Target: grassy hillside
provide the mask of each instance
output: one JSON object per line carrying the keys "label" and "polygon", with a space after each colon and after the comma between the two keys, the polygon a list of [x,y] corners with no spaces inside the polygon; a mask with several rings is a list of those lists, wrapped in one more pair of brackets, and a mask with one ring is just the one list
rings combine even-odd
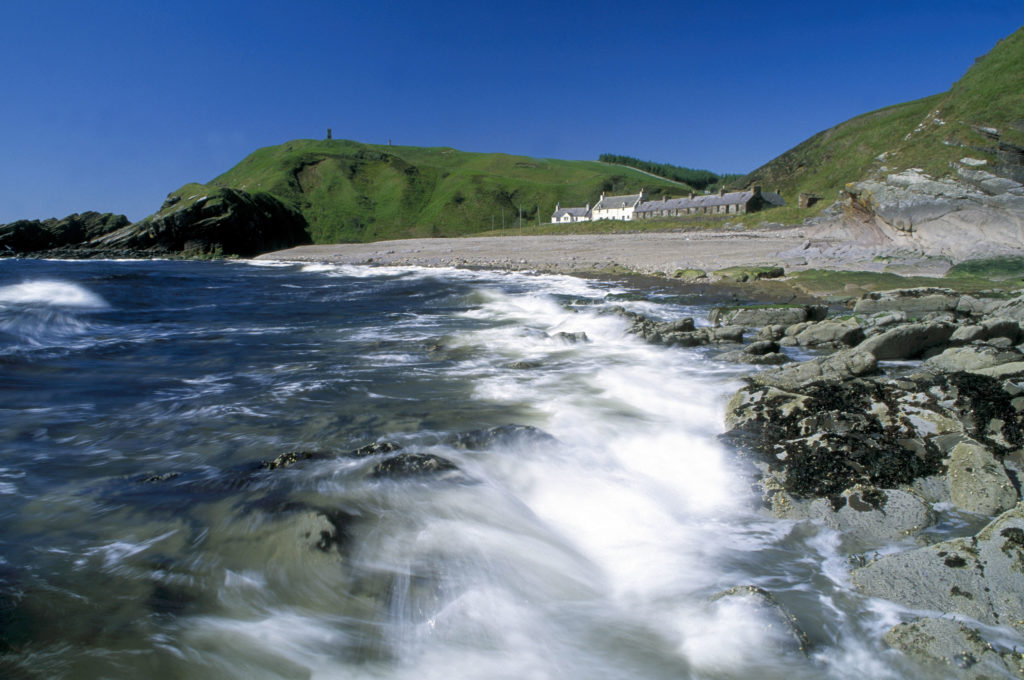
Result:
{"label": "grassy hillside", "polygon": [[[1024,146],[1024,32],[1022,28],[996,45],[989,54],[978,60],[948,92],[861,115],[814,136],[736,182],[737,187],[758,183],[768,187],[781,187],[787,200],[794,200],[799,192],[817,193],[829,204],[847,183],[862,180],[876,173],[893,172],[916,167],[938,178],[953,173],[952,163],[966,156],[988,160],[991,167],[999,168],[1005,161],[1006,145]],[[998,150],[1001,142],[1004,148],[1003,154]]]}
{"label": "grassy hillside", "polygon": [[173,193],[187,204],[217,186],[268,193],[299,210],[309,223],[312,239],[318,243],[370,241],[391,238],[463,235],[501,227],[503,212],[506,226],[518,225],[520,206],[525,223],[548,222],[556,204],[579,205],[596,202],[601,192],[630,193],[644,188],[654,197],[683,194],[687,188],[628,169],[587,161],[566,161],[497,154],[471,153],[445,148],[370,145],[345,140],[299,140],[258,150],[207,185],[189,184]]}

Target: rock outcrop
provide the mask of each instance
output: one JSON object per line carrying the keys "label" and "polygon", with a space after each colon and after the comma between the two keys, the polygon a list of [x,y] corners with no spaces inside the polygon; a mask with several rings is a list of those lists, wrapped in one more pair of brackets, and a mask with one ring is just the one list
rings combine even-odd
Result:
{"label": "rock outcrop", "polygon": [[138,222],[88,242],[90,248],[105,249],[149,250],[190,254],[229,254],[247,256],[309,243],[306,221],[299,212],[288,207],[268,194],[252,194],[239,190],[221,188],[190,202],[169,200],[159,212]]}
{"label": "rock outcrop", "polygon": [[848,214],[873,223],[884,230],[894,246],[961,259],[992,256],[999,253],[1019,253],[1024,239],[1024,186],[1019,181],[993,174],[968,157],[955,165],[957,178],[935,179],[915,168],[846,186],[845,206]]}
{"label": "rock outcrop", "polygon": [[0,226],[0,254],[19,255],[62,248],[86,242],[130,225],[127,216],[89,211],[80,214],[76,213],[59,220],[55,218],[44,220],[21,220]]}

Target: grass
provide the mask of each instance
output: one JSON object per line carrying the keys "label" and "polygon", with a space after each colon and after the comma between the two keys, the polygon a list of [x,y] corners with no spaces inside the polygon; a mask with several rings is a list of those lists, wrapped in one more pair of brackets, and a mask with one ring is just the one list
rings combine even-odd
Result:
{"label": "grass", "polygon": [[311,236],[316,243],[359,242],[394,238],[465,235],[490,230],[492,225],[518,226],[520,209],[524,224],[549,223],[556,204],[581,205],[596,203],[602,191],[612,194],[636,193],[643,187],[652,198],[685,193],[686,188],[630,169],[587,161],[570,161],[495,154],[461,152],[451,148],[371,145],[345,140],[299,140],[260,149],[206,185],[189,184],[175,192],[184,201],[220,186],[255,192],[264,191],[301,211],[310,226]]}
{"label": "grass", "polygon": [[920,168],[935,178],[955,174],[952,164],[969,155],[998,165],[997,142],[979,131],[979,127],[997,129],[1002,142],[1024,146],[1024,41],[1024,27],[1000,42],[984,57],[975,63],[947,92],[867,113],[819,133],[739,180],[736,187],[759,183],[767,189],[781,188],[786,200],[794,203],[800,192],[819,194],[826,204],[832,202],[847,183],[863,180],[872,175]]}
{"label": "grass", "polygon": [[879,292],[891,290],[922,287],[945,288],[961,293],[980,294],[996,296],[1003,292],[1020,288],[1022,282],[1018,280],[995,280],[984,275],[961,273],[940,277],[906,276],[885,272],[822,270],[812,269],[795,272],[789,275],[787,281],[797,289],[812,295],[828,295],[840,293],[857,294],[865,292]]}

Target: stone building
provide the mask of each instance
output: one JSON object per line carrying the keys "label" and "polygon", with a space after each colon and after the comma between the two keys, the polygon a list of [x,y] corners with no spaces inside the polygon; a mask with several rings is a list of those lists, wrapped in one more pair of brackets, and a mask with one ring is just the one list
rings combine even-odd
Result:
{"label": "stone building", "polygon": [[598,202],[594,205],[591,220],[609,219],[614,220],[634,220],[634,214],[637,208],[644,200],[644,192],[641,188],[640,193],[632,195],[606,196],[603,192]]}
{"label": "stone building", "polygon": [[567,223],[591,221],[591,210],[589,202],[585,207],[568,207],[564,208],[558,203],[552,216],[551,223]]}
{"label": "stone building", "polygon": [[744,214],[775,206],[782,206],[786,203],[777,192],[763,192],[761,186],[755,186],[750,190],[731,192],[720,191],[716,194],[697,195],[692,193],[688,197],[676,198],[665,197],[659,200],[641,202],[634,211],[635,219],[649,219],[699,214],[716,215]]}

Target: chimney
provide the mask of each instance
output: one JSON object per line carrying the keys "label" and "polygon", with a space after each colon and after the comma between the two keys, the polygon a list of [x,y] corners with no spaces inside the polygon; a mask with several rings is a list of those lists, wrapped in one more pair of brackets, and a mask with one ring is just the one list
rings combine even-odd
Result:
{"label": "chimney", "polygon": [[327,128],[327,134],[326,138],[327,140],[331,140],[332,138],[332,130],[331,128]]}
{"label": "chimney", "polygon": [[557,202],[556,205],[555,212],[558,212],[560,209],[560,202]]}
{"label": "chimney", "polygon": [[760,196],[762,192],[762,187],[759,185],[753,185],[752,190],[753,195],[756,196]]}
{"label": "chimney", "polygon": [[724,187],[719,189],[719,195],[720,197],[725,195],[725,189]]}
{"label": "chimney", "polygon": [[690,200],[696,199],[695,198],[696,195],[695,192],[691,191],[689,196]]}

